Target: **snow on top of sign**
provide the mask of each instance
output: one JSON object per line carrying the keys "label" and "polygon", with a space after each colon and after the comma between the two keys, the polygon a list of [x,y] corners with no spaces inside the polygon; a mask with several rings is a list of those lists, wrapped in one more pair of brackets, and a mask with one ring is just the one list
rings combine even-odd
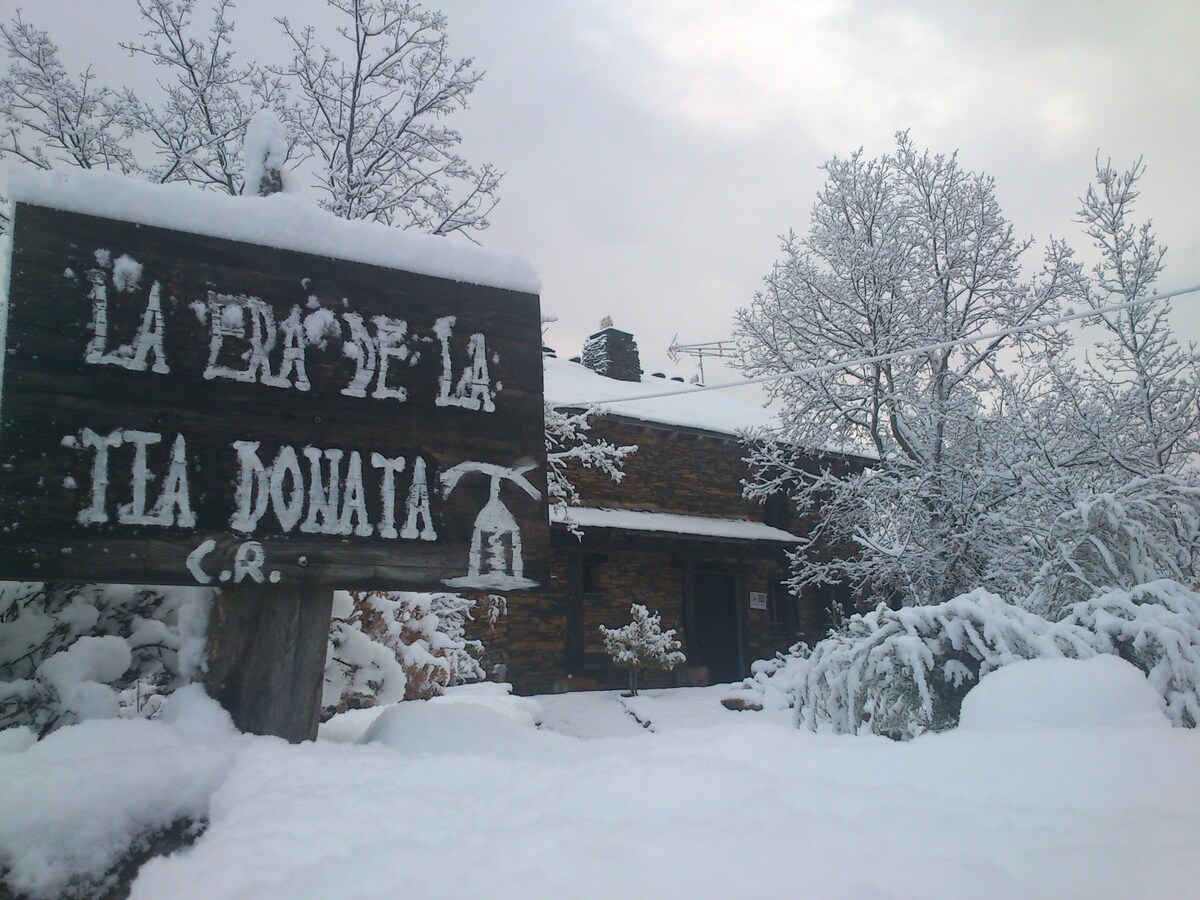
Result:
{"label": "snow on top of sign", "polygon": [[[643,377],[640,382],[621,381],[603,376],[580,364],[547,357],[544,361],[546,401],[554,406],[587,407],[598,401],[619,401],[603,403],[601,411],[623,417],[732,435],[778,425],[773,413],[759,406],[737,400],[716,391],[698,391],[683,384],[655,377]],[[673,396],[627,402],[623,401],[668,390],[676,386],[683,392]]]}
{"label": "snow on top of sign", "polygon": [[282,193],[266,197],[250,196],[235,197],[180,184],[157,185],[106,172],[78,170],[47,172],[11,166],[8,173],[10,198],[15,201],[84,214],[408,271],[451,280],[532,293],[540,292],[540,280],[530,264],[519,256],[446,238],[413,233],[375,223],[339,219],[300,194]]}
{"label": "snow on top of sign", "polygon": [[786,531],[756,521],[651,512],[647,511],[594,507],[571,507],[551,506],[550,511],[552,523],[572,523],[584,528],[599,528],[745,540],[769,541],[796,544],[801,538]]}

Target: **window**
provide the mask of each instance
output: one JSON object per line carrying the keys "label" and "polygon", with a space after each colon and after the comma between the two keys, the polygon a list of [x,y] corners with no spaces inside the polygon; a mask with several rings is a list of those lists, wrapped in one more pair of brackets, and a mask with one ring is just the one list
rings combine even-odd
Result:
{"label": "window", "polygon": [[768,599],[768,624],[771,631],[780,632],[795,633],[799,628],[797,600],[783,583],[774,583],[770,589]]}
{"label": "window", "polygon": [[599,577],[599,570],[602,558],[596,557],[586,557],[582,560],[580,574],[580,593],[585,598],[593,598],[599,596],[601,592]]}

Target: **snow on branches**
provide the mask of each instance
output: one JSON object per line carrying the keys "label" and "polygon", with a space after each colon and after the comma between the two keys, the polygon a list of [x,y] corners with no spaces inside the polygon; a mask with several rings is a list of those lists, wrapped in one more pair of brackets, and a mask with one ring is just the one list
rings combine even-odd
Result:
{"label": "snow on branches", "polygon": [[[325,717],[346,709],[424,698],[439,694],[445,686],[485,678],[479,660],[483,650],[481,642],[465,638],[465,622],[473,617],[476,601],[457,594],[372,591],[351,593],[336,591],[322,702]],[[494,624],[495,616],[503,612],[504,599],[490,595],[484,604],[484,615]]]}
{"label": "snow on branches", "polygon": [[[1146,479],[1179,510],[1178,498],[1195,479],[1194,461],[1200,450],[1200,364],[1194,348],[1182,350],[1171,336],[1166,302],[1148,303],[1096,316],[1109,337],[1078,372],[1065,352],[1070,336],[1054,326],[1005,337],[985,336],[1053,317],[1065,302],[1085,303],[1092,309],[1151,297],[1165,253],[1149,228],[1131,221],[1141,163],[1122,173],[1097,160],[1096,183],[1084,196],[1079,218],[1099,255],[1089,275],[1061,241],[1048,244],[1040,271],[1030,279],[1022,274],[1031,241],[1017,241],[998,204],[992,178],[961,169],[956,158],[919,151],[903,132],[893,153],[869,161],[860,152],[831,162],[806,236],[789,235],[763,289],[737,319],[742,368],[750,375],[783,374],[845,361],[844,368],[771,382],[783,425],[751,443],[748,461],[755,472],[746,493],[759,499],[784,491],[816,522],[793,560],[793,587],[843,582],[859,592],[913,604],[940,602],[980,585],[1024,597],[1047,557],[1060,557],[1073,508],[1139,494],[1141,511],[1148,512]],[[858,466],[817,465],[804,449],[832,444],[868,446],[875,455]],[[1195,580],[1195,560],[1185,529],[1162,551],[1177,557],[1159,576]],[[944,341],[971,342],[874,363],[859,360]],[[831,545],[854,550],[843,554],[820,553]]]}
{"label": "snow on branches", "polygon": [[156,715],[164,696],[199,675],[204,665],[205,638],[212,592],[203,588],[164,588],[111,585],[64,585],[0,582],[0,728],[26,726],[43,735],[63,725],[89,718]]}
{"label": "snow on branches", "polygon": [[630,694],[636,697],[638,675],[641,670],[668,671],[685,662],[687,657],[681,652],[681,643],[675,639],[675,629],[670,629],[664,632],[661,627],[661,616],[657,613],[652,613],[643,605],[634,603],[630,609],[632,620],[627,624],[617,628],[600,627],[605,650],[617,665],[628,668],[630,675]]}
{"label": "snow on branches", "polygon": [[483,229],[495,204],[502,174],[488,163],[477,169],[456,153],[461,136],[444,122],[453,112],[466,107],[469,96],[482,78],[470,59],[456,59],[448,53],[445,16],[408,0],[327,0],[341,20],[337,32],[346,58],[336,56],[334,45],[323,41],[312,26],[296,27],[286,17],[278,20],[293,49],[290,63],[270,70],[296,88],[282,112],[300,145],[320,163],[321,171],[316,187],[324,194],[323,204],[341,218],[366,219],[441,235]]}
{"label": "snow on branches", "polygon": [[[600,471],[618,484],[624,476],[623,463],[625,458],[637,449],[637,445],[615,445],[605,439],[594,440],[588,433],[592,427],[588,421],[592,411],[568,412],[545,404],[545,439],[548,465],[547,474],[548,492],[552,506],[562,508],[579,505],[580,497],[570,478],[570,469],[574,466]],[[572,524],[568,515],[565,519],[573,533],[580,534],[578,526]]]}
{"label": "snow on branches", "polygon": [[1189,486],[1170,476],[1161,475],[1132,481],[1111,492],[1100,493],[1080,499],[1056,518],[1051,529],[1047,557],[1039,572],[1027,605],[1052,618],[1059,618],[1073,605],[1113,589],[1129,591],[1142,584],[1165,579],[1195,584],[1200,565],[1200,487]]}
{"label": "snow on branches", "polygon": [[723,702],[732,709],[794,706],[798,728],[848,734],[872,733],[903,740],[956,726],[964,696],[989,672],[1023,659],[1088,658],[1100,654],[1115,654],[1140,669],[1162,697],[1166,715],[1176,727],[1195,727],[1200,720],[1200,593],[1176,581],[1162,579],[1130,588],[1115,588],[1075,604],[1056,622],[981,589],[940,604],[894,610],[882,606],[866,615],[857,615],[812,648],[800,645],[770,661],[755,664],[755,674],[728,693]]}
{"label": "snow on branches", "polygon": [[809,234],[785,238],[782,253],[750,307],[739,311],[737,329],[742,369],[749,375],[768,375],[847,361],[845,369],[770,383],[784,422],[775,446],[868,445],[880,462],[848,474],[808,470],[774,451],[751,453],[760,476],[749,493],[765,497],[773,472],[787,472],[800,508],[816,512],[827,539],[860,548],[856,558],[824,562],[814,558],[797,565],[796,585],[849,579],[857,587],[900,592],[909,602],[938,603],[977,582],[990,548],[982,520],[1009,490],[987,463],[1003,450],[986,414],[1001,352],[1023,343],[1060,340],[1055,334],[997,338],[866,365],[850,361],[934,342],[960,340],[1031,322],[1056,312],[1063,299],[1078,294],[1080,277],[1069,250],[1057,242],[1047,248],[1041,273],[1028,280],[1021,273],[1030,242],[1017,239],[999,207],[992,178],[960,168],[957,158],[919,150],[906,133],[900,133],[894,153],[870,161],[859,152],[826,163],[827,181],[817,200]]}
{"label": "snow on branches", "polygon": [[231,0],[215,0],[207,14],[198,16],[195,0],[136,0],[145,30],[138,41],[120,43],[133,59],[154,65],[158,76],[153,96],[98,85],[90,67],[73,77],[50,36],[17,14],[0,32],[10,65],[0,82],[0,153],[44,169],[59,165],[109,169],[160,183],[180,181],[230,194],[258,193],[261,181],[260,158],[252,163],[247,186],[241,151],[250,120],[259,109],[273,109],[291,131],[291,143],[281,155],[322,193],[322,205],[344,219],[363,219],[436,234],[468,233],[486,228],[503,176],[490,164],[474,167],[457,152],[462,137],[446,121],[462,108],[482,76],[468,59],[456,59],[448,51],[445,17],[410,0],[328,0],[339,23],[332,34],[278,19],[291,48],[291,60],[280,64],[238,61]]}

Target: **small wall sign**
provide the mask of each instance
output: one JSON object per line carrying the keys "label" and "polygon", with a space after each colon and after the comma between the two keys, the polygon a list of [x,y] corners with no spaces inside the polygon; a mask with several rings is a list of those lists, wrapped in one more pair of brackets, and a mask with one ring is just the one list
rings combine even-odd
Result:
{"label": "small wall sign", "polygon": [[767,601],[767,593],[752,591],[749,594],[749,603],[750,609],[759,610],[765,610],[768,608]]}

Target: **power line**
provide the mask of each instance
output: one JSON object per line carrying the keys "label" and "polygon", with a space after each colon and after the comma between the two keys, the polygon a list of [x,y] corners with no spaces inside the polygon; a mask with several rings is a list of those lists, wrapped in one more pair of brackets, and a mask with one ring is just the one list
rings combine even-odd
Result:
{"label": "power line", "polygon": [[825,373],[855,366],[887,361],[903,357],[995,339],[1087,318],[1095,318],[1135,306],[1150,303],[1200,291],[1200,285],[1095,309],[1067,314],[1054,318],[964,338],[934,343],[918,347],[800,369],[794,371],[760,376],[712,385],[701,385],[629,397],[593,401],[589,403],[572,402],[560,406],[576,408],[584,406],[591,407],[684,395],[744,386]]}

